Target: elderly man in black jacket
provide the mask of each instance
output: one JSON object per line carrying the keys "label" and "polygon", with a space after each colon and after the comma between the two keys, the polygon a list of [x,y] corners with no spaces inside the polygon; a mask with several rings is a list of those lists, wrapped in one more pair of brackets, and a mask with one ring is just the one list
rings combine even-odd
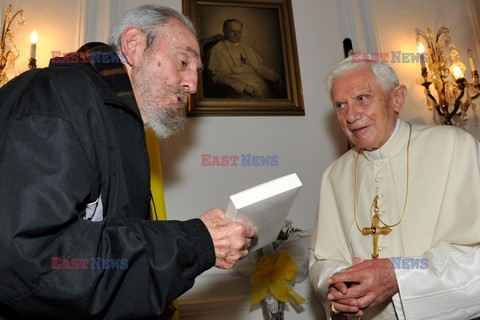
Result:
{"label": "elderly man in black jacket", "polygon": [[184,121],[183,110],[188,94],[196,92],[197,72],[201,65],[195,31],[190,21],[174,10],[158,6],[142,6],[125,15],[112,32],[111,46],[95,43],[84,46],[75,54],[52,60],[48,68],[29,71],[12,80],[0,90],[0,234],[0,318],[15,319],[28,318],[69,319],[137,319],[158,318],[170,302],[192,286],[196,276],[215,265],[220,268],[229,268],[247,254],[247,249],[255,232],[251,226],[226,220],[223,210],[213,209],[190,221],[149,221],[149,168],[143,125],[155,130],[159,136],[165,137],[180,129]]}

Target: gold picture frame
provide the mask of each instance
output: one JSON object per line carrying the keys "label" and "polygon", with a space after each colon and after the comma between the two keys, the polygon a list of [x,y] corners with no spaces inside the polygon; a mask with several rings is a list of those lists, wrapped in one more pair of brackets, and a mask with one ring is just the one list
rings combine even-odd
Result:
{"label": "gold picture frame", "polygon": [[[189,96],[187,111],[187,116],[282,116],[305,115],[296,41],[295,35],[291,0],[211,0],[207,1],[199,0],[182,0],[183,13],[191,19],[197,29],[202,58],[205,68],[199,75],[197,93]],[[213,45],[218,43],[228,49],[227,45],[231,45],[223,36],[224,21],[233,19],[240,23],[243,28],[241,35],[241,47],[247,58],[240,53],[237,67],[244,63],[255,70],[256,75],[262,74],[258,67],[259,63],[271,70],[277,75],[276,80],[264,79],[270,89],[264,96],[251,97],[245,94],[246,90],[240,93],[237,86],[229,86],[218,82],[219,76],[212,76],[212,71],[209,67],[209,59],[212,66],[221,62],[212,62],[209,53]],[[229,63],[235,63],[234,56],[229,50]]]}

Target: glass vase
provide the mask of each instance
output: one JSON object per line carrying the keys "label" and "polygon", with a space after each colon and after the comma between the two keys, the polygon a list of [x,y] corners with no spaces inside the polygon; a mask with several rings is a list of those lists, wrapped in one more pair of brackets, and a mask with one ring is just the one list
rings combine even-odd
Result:
{"label": "glass vase", "polygon": [[265,320],[283,320],[284,318],[284,307],[285,303],[278,300],[268,292],[267,296],[260,302],[261,307],[263,316]]}

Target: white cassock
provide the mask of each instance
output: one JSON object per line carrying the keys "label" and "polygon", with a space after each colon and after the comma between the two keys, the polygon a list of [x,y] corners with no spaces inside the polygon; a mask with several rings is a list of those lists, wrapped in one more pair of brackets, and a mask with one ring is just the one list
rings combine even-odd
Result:
{"label": "white cassock", "polygon": [[270,89],[264,79],[276,82],[280,79],[280,75],[263,64],[263,60],[254,49],[242,42],[234,43],[225,40],[217,43],[210,51],[209,56],[208,67],[212,72],[213,81],[217,84],[224,84],[229,86],[239,93],[242,94],[247,84],[262,93],[262,97],[267,98],[270,96]]}
{"label": "white cassock", "polygon": [[[408,197],[404,218],[387,236],[379,235],[379,258],[408,257],[427,260],[428,268],[408,265],[395,269],[399,291],[392,299],[381,305],[366,310],[366,314],[360,319],[446,319],[450,320],[471,319],[480,316],[480,143],[464,130],[447,126],[425,126],[413,125],[410,148]],[[309,272],[311,281],[329,314],[326,279],[335,272],[350,266],[353,257],[371,259],[372,249],[372,236],[363,236],[355,226],[353,204],[355,159],[360,149],[354,147],[334,162],[323,175],[320,197],[318,221],[312,236],[312,253]],[[407,145],[410,125],[398,119],[396,130],[388,142],[378,150],[370,153],[364,152],[358,157],[357,207],[359,228],[371,227],[370,211],[374,195],[381,195],[378,202],[382,220],[387,224],[395,224],[401,219],[407,187]]]}

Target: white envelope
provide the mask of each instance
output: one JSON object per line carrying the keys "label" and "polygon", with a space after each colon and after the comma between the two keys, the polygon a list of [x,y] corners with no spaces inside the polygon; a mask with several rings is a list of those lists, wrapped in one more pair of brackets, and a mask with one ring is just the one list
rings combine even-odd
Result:
{"label": "white envelope", "polygon": [[251,245],[249,249],[250,252],[263,247],[275,241],[291,209],[302,184],[297,175],[294,173],[264,183],[230,196],[229,202],[227,206],[226,214],[229,219],[247,222],[255,226],[257,230],[258,237]]}

